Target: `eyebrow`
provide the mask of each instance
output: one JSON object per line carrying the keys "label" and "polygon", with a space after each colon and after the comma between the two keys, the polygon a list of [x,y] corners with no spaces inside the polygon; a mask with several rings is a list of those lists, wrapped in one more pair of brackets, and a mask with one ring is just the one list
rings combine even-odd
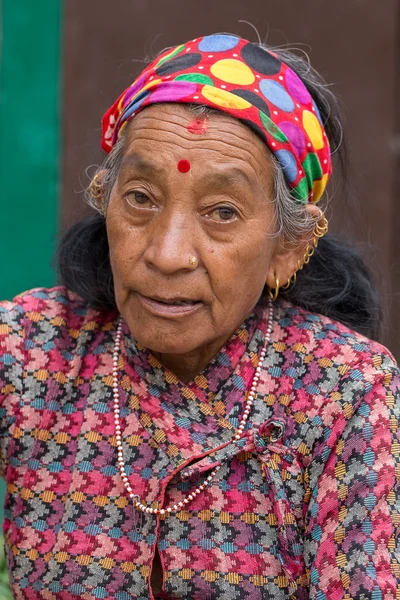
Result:
{"label": "eyebrow", "polygon": [[[200,181],[205,181],[208,187],[214,185],[219,188],[230,187],[237,185],[245,185],[252,188],[257,187],[256,182],[246,174],[243,170],[238,167],[227,167],[225,171],[211,173],[207,172],[202,175]],[[158,174],[166,174],[166,167],[158,166],[144,158],[140,155],[134,152],[125,156],[121,163],[121,169],[134,168],[138,171],[144,174],[151,175]]]}
{"label": "eyebrow", "polygon": [[238,184],[242,185],[245,184],[246,186],[254,188],[256,183],[243,171],[237,167],[228,167],[225,172],[207,173],[201,178],[207,182],[208,186],[215,185],[221,187],[234,186]]}

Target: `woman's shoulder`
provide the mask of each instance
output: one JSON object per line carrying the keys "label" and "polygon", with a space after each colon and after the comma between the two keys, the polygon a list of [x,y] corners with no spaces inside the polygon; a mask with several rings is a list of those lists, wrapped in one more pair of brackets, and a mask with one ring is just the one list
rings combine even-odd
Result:
{"label": "woman's shoulder", "polygon": [[[321,471],[320,466],[330,456],[328,449],[334,447],[347,428],[347,436],[352,429],[357,440],[368,419],[380,424],[388,436],[390,449],[390,426],[399,422],[400,414],[400,373],[395,358],[385,346],[353,330],[340,322],[323,315],[306,310],[282,300],[276,304],[276,331],[261,392],[270,394],[271,389],[279,390],[278,401],[273,405],[290,419],[291,437],[294,447],[299,448],[309,465],[316,457],[313,486]],[[397,435],[397,424],[392,432]]]}
{"label": "woman's shoulder", "polygon": [[309,311],[302,307],[297,306],[285,300],[281,300],[277,305],[276,316],[279,331],[278,336],[292,352],[301,354],[306,363],[315,362],[322,367],[330,365],[340,369],[344,370],[359,368],[362,372],[371,371],[375,372],[398,367],[396,359],[386,346],[350,328],[344,324],[327,316],[314,312]]}
{"label": "woman's shoulder", "polygon": [[83,299],[73,292],[64,286],[60,285],[52,287],[38,287],[29,289],[19,293],[11,300],[6,300],[0,301],[1,312],[16,310],[20,312],[36,312],[40,314],[55,314],[69,310],[74,311],[75,308],[84,309],[85,305]]}
{"label": "woman's shoulder", "polygon": [[6,336],[18,335],[27,339],[35,340],[35,344],[42,342],[46,343],[46,339],[50,334],[53,338],[56,330],[63,337],[67,335],[76,338],[80,330],[84,329],[88,330],[102,328],[106,328],[114,322],[116,315],[115,311],[104,311],[92,308],[79,296],[64,286],[60,285],[52,287],[39,287],[27,290],[18,294],[11,300],[0,301],[0,334],[4,345]]}

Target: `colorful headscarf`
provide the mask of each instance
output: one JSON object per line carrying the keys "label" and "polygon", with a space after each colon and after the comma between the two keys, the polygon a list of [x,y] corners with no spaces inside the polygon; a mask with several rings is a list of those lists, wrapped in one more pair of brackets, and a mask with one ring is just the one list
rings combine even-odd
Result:
{"label": "colorful headscarf", "polygon": [[122,94],[103,116],[102,148],[108,153],[131,118],[148,105],[162,102],[201,104],[216,108],[239,119],[259,134],[278,160],[294,196],[301,203],[316,202],[321,198],[332,170],[329,143],[316,105],[301,79],[275,54],[254,43],[233,35],[219,34],[199,38],[171,49],[156,58]]}

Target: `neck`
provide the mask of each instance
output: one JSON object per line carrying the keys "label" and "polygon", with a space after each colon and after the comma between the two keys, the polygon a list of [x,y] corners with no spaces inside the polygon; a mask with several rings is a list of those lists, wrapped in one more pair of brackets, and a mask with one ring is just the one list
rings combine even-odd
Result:
{"label": "neck", "polygon": [[[157,359],[162,364],[179,378],[182,383],[187,384],[194,380],[196,376],[203,372],[205,368],[209,363],[236,331],[240,324],[237,324],[235,328],[229,334],[215,340],[211,343],[207,344],[188,353],[182,354],[171,354],[152,351],[152,353]],[[254,309],[253,307],[242,320],[241,322],[245,321]]]}
{"label": "neck", "polygon": [[204,370],[207,365],[222,347],[224,343],[219,343],[184,355],[174,354],[166,354],[153,352],[154,356],[167,368],[177,376],[183,383],[187,384],[192,381],[200,373]]}

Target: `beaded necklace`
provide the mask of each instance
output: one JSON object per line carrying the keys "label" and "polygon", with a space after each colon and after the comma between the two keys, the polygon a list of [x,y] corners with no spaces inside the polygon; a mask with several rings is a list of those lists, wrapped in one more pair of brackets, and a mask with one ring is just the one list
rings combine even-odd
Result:
{"label": "beaded necklace", "polygon": [[[120,349],[120,345],[122,334],[122,315],[118,320],[118,325],[115,339],[113,357],[113,387],[114,409],[114,416],[116,431],[116,439],[118,451],[118,461],[120,473],[125,487],[129,496],[133,501],[135,508],[145,513],[158,514],[167,516],[172,512],[178,511],[190,502],[208,486],[220,468],[220,466],[215,467],[203,483],[180,502],[171,507],[159,509],[150,507],[141,502],[138,495],[134,494],[129,482],[125,469],[125,465],[123,457],[120,418],[120,404],[118,378],[118,360]],[[236,431],[232,441],[236,441],[240,439],[243,432],[253,404],[262,367],[264,361],[272,330],[273,312],[273,304],[269,298],[269,309],[267,321],[267,328],[263,345],[245,406],[243,416]]]}

